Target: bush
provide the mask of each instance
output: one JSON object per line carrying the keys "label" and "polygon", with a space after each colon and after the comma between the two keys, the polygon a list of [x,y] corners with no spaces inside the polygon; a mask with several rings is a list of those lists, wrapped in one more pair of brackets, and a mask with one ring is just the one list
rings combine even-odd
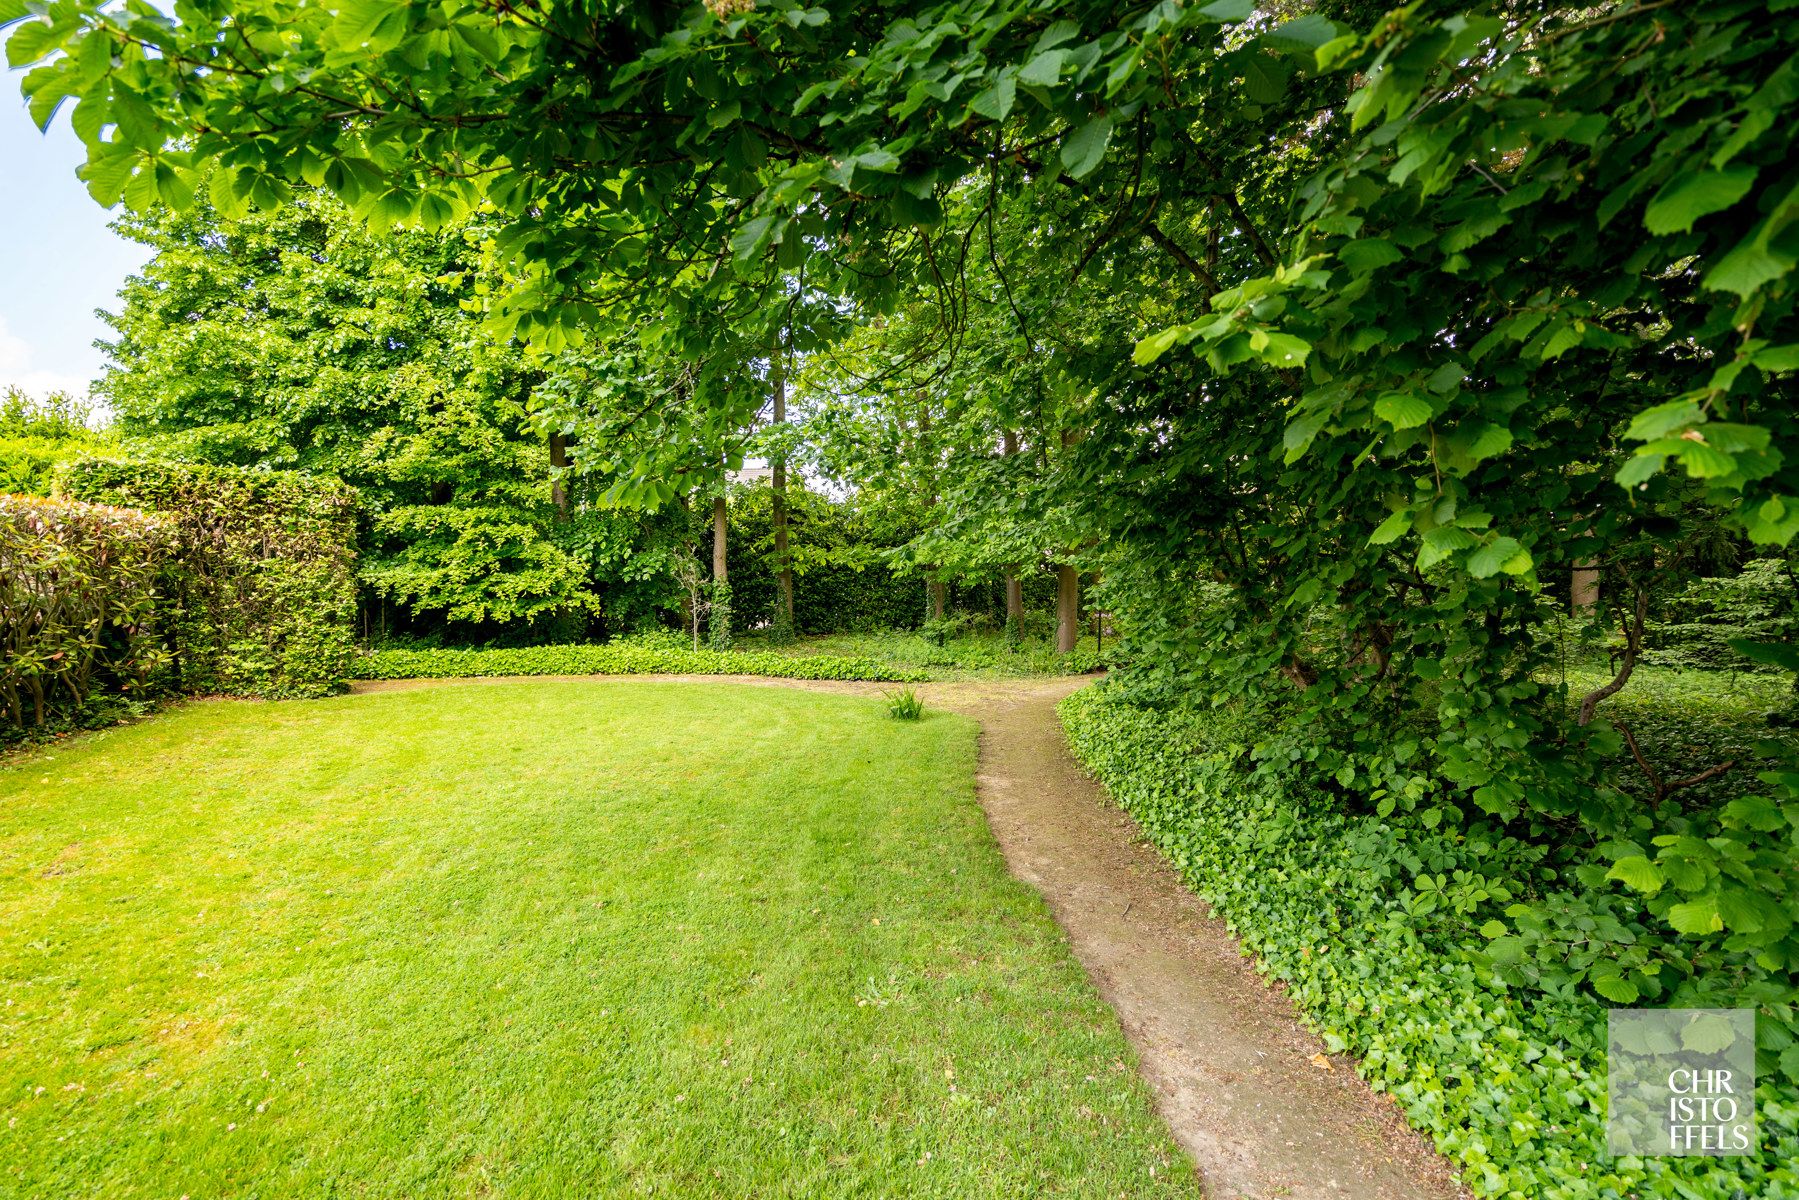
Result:
{"label": "bush", "polygon": [[158,629],[171,656],[180,690],[277,697],[315,696],[337,691],[354,657],[355,582],[354,578],[355,494],[341,485],[294,473],[173,463],[87,460],[69,466],[63,485],[70,494],[86,500],[127,505],[164,514],[174,542],[158,584],[162,597]]}
{"label": "bush", "polygon": [[[1430,1134],[1477,1194],[1547,1200],[1636,1195],[1714,1197],[1789,1195],[1799,1184],[1799,1119],[1781,1021],[1766,1019],[1758,1101],[1763,1153],[1759,1158],[1609,1158],[1604,1144],[1606,1005],[1566,981],[1546,955],[1532,966],[1542,974],[1532,983],[1507,970],[1477,929],[1538,875],[1550,877],[1544,848],[1463,828],[1428,829],[1404,815],[1348,812],[1342,797],[1293,770],[1302,749],[1280,738],[1280,713],[1241,706],[1200,713],[1133,706],[1110,684],[1069,696],[1060,710],[1076,755],[1180,871],[1185,882],[1224,917],[1266,974],[1280,981],[1332,1049],[1354,1053],[1371,1085],[1394,1095],[1414,1125]],[[1592,939],[1656,936],[1629,897],[1601,884],[1568,901]]]}
{"label": "bush", "polygon": [[142,696],[163,660],[151,630],[156,580],[170,545],[169,527],[159,519],[129,509],[0,494],[0,705],[11,728],[41,730],[77,719],[99,694],[110,691]]}
{"label": "bush", "polygon": [[490,676],[686,674],[697,675],[751,675],[795,679],[915,682],[924,680],[923,673],[886,664],[870,658],[789,655],[761,652],[726,652],[645,645],[627,638],[603,645],[582,644],[484,650],[381,650],[358,658],[353,668],[357,677],[365,679],[453,678]]}

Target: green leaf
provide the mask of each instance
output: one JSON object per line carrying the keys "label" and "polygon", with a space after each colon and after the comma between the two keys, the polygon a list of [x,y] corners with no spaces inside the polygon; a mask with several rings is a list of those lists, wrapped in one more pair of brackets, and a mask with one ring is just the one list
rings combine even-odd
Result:
{"label": "green leaf", "polygon": [[1291,420],[1283,430],[1283,445],[1285,449],[1285,461],[1290,464],[1302,457],[1319,431],[1327,424],[1330,414],[1322,410],[1305,413]]}
{"label": "green leaf", "polygon": [[1681,174],[1660,189],[1645,209],[1644,224],[1651,233],[1659,235],[1688,231],[1698,219],[1734,205],[1745,196],[1755,181],[1758,169],[1750,165],[1716,170],[1705,170]]}
{"label": "green leaf", "polygon": [[1147,336],[1137,342],[1133,352],[1133,361],[1139,365],[1146,365],[1155,361],[1175,345],[1183,341],[1189,328],[1183,325],[1176,325]]}
{"label": "green leaf", "polygon": [[1019,82],[1040,87],[1052,87],[1058,83],[1062,68],[1068,57],[1067,50],[1053,49],[1039,53],[1020,69],[1017,76]]}
{"label": "green leaf", "polygon": [[61,41],[63,37],[52,24],[46,21],[39,21],[22,26],[6,38],[6,55],[9,66],[16,69],[24,67],[48,56]]}
{"label": "green leaf", "polygon": [[1479,931],[1482,936],[1490,940],[1505,936],[1508,931],[1509,927],[1499,920],[1494,919],[1488,921],[1481,926]]}
{"label": "green leaf", "polygon": [[1706,898],[1672,906],[1667,915],[1668,923],[1677,931],[1685,934],[1699,936],[1715,933],[1723,930],[1723,924],[1715,899]]}
{"label": "green leaf", "polygon": [[1249,19],[1255,12],[1255,0],[1214,0],[1214,2],[1203,7],[1198,11],[1203,15],[1221,23],[1240,22]]}
{"label": "green leaf", "polygon": [[1614,480],[1621,486],[1627,488],[1634,487],[1644,482],[1662,470],[1666,455],[1639,452],[1637,456],[1627,461],[1614,475]]}
{"label": "green leaf", "polygon": [[1666,880],[1659,867],[1642,855],[1631,855],[1618,860],[1607,873],[1606,878],[1616,880],[1637,891],[1652,895],[1660,891]]}
{"label": "green leaf", "polygon": [[1103,157],[1114,128],[1113,117],[1108,114],[1093,119],[1072,132],[1063,141],[1060,153],[1061,163],[1072,178],[1081,179],[1096,168]]}
{"label": "green leaf", "polygon": [[1292,367],[1303,366],[1311,350],[1310,344],[1296,336],[1279,332],[1265,332],[1260,338],[1252,337],[1252,347],[1263,362],[1276,367]]}
{"label": "green leaf", "polygon": [[145,150],[160,150],[165,142],[163,128],[153,108],[140,95],[116,79],[112,86],[111,110],[120,135],[126,144]]}
{"label": "green leaf", "polygon": [[763,215],[752,219],[744,224],[730,239],[730,246],[737,260],[747,260],[759,251],[765,242],[776,219],[774,215]]}
{"label": "green leaf", "polygon": [[1617,975],[1605,975],[1595,974],[1589,978],[1589,982],[1596,992],[1606,999],[1618,1004],[1626,1005],[1634,1003],[1640,997],[1640,992],[1635,984]]}
{"label": "green leaf", "polygon": [[1519,542],[1510,537],[1500,536],[1470,554],[1466,562],[1466,570],[1473,578],[1487,578],[1502,571],[1512,574],[1520,574],[1530,569],[1532,559]]}
{"label": "green leaf", "polygon": [[1358,274],[1365,274],[1380,267],[1399,261],[1404,257],[1401,251],[1388,240],[1380,238],[1365,238],[1352,241],[1344,245],[1338,253],[1339,259],[1352,271]]}
{"label": "green leaf", "polygon": [[1470,460],[1477,463],[1501,454],[1508,450],[1513,444],[1513,436],[1510,430],[1502,426],[1490,424],[1483,424],[1479,428],[1473,441],[1466,452]]}
{"label": "green leaf", "polygon": [[1736,1032],[1730,1019],[1720,1015],[1706,1014],[1692,1018],[1681,1028],[1680,1035],[1681,1046],[1686,1050],[1701,1054],[1715,1054],[1732,1046],[1736,1040]]}
{"label": "green leaf", "polygon": [[1795,267],[1793,255],[1774,250],[1763,240],[1765,235],[1752,233],[1717,262],[1704,276],[1703,283],[1706,289],[1728,291],[1746,298],[1765,284],[1786,274]]}
{"label": "green leaf", "polygon": [[1440,526],[1424,532],[1418,558],[1419,567],[1427,569],[1457,551],[1468,549],[1476,544],[1476,539],[1467,530],[1453,526]]}
{"label": "green leaf", "polygon": [[1634,440],[1650,441],[1666,437],[1673,433],[1703,421],[1704,417],[1695,401],[1682,399],[1661,404],[1640,412],[1633,418],[1625,436]]}
{"label": "green leaf", "polygon": [[1284,49],[1312,53],[1341,34],[1341,27],[1317,13],[1309,13],[1303,16],[1285,22],[1263,35],[1264,40]]}
{"label": "green leaf", "polygon": [[1431,419],[1434,411],[1428,402],[1410,393],[1398,392],[1389,392],[1377,399],[1374,405],[1374,412],[1376,416],[1390,423],[1396,431],[1419,426]]}
{"label": "green leaf", "polygon": [[158,161],[154,168],[156,191],[161,202],[173,211],[184,211],[192,204],[195,181],[190,173],[179,169],[165,161]]}
{"label": "green leaf", "polygon": [[1011,75],[1002,75],[992,85],[977,96],[970,104],[970,109],[980,115],[996,121],[1004,120],[1015,103],[1016,81]]}
{"label": "green leaf", "polygon": [[1394,512],[1381,522],[1367,540],[1370,545],[1384,545],[1393,542],[1413,526],[1415,520],[1410,509]]}
{"label": "green leaf", "polygon": [[1751,358],[1751,362],[1763,371],[1776,372],[1799,370],[1799,343],[1776,347],[1768,347],[1758,351]]}

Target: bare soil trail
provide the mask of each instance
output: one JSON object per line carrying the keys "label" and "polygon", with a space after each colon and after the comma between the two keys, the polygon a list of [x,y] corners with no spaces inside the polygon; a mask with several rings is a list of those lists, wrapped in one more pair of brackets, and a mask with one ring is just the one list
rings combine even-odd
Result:
{"label": "bare soil trail", "polygon": [[[968,715],[981,723],[977,794],[1012,873],[1043,895],[1088,974],[1117,1013],[1176,1140],[1194,1157],[1210,1200],[1445,1200],[1466,1196],[1449,1167],[1405,1121],[1389,1098],[1374,1093],[1355,1075],[1351,1059],[1326,1055],[1322,1041],[1303,1027],[1289,999],[1258,977],[1226,928],[1071,758],[1054,708],[1058,700],[1090,681],[1083,677],[917,684],[925,704]],[[794,687],[866,695],[884,690],[880,684],[774,680],[748,677],[650,677]],[[358,686],[359,691],[418,685],[409,682]]]}

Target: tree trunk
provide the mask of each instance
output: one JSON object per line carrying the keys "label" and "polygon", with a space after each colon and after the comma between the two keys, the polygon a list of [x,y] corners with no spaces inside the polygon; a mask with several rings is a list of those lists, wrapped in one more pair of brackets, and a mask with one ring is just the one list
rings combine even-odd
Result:
{"label": "tree trunk", "polygon": [[569,502],[566,484],[560,472],[569,466],[568,444],[566,435],[559,432],[549,434],[548,445],[550,467],[557,473],[552,476],[552,499],[558,521],[567,521],[569,514]]}
{"label": "tree trunk", "polygon": [[[789,550],[789,532],[786,502],[786,476],[784,459],[777,454],[771,463],[772,510],[778,587],[776,628],[789,637],[793,631],[793,578]],[[773,388],[773,423],[779,425],[785,422],[785,379],[781,348],[778,343],[771,365]]]}
{"label": "tree trunk", "polygon": [[725,498],[721,495],[713,499],[713,527],[712,574],[714,583],[728,583],[727,542],[727,510]]}
{"label": "tree trunk", "polygon": [[1596,561],[1588,559],[1575,562],[1571,574],[1571,613],[1576,616],[1590,616],[1597,607],[1600,597],[1600,571]]}
{"label": "tree trunk", "polygon": [[[931,419],[925,395],[921,391],[917,397],[919,406],[915,450],[921,458],[931,454],[931,463],[926,472],[924,506],[928,513],[936,507],[938,501],[935,463],[929,442]],[[935,575],[937,564],[925,564],[924,569],[926,575],[928,612],[930,621],[942,621],[946,615],[947,601],[947,589],[945,583]]]}
{"label": "tree trunk", "polygon": [[[1021,635],[1024,615],[1021,578],[1016,563],[1004,568],[1005,619],[1008,637],[1015,639]],[[1018,453],[1018,440],[1014,431],[1007,429],[1002,432],[1003,453],[1008,457]]]}
{"label": "tree trunk", "polygon": [[1056,648],[1059,653],[1068,653],[1075,649],[1078,640],[1080,596],[1078,572],[1074,566],[1063,563],[1056,566],[1057,591],[1057,615]]}

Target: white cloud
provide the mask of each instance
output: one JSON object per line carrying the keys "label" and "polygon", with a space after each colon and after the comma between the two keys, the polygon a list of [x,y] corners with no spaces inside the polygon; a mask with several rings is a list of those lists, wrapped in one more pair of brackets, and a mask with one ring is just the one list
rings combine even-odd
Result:
{"label": "white cloud", "polygon": [[4,317],[0,317],[0,392],[11,386],[40,399],[55,391],[64,391],[81,398],[88,394],[90,380],[69,374],[34,367],[32,348],[28,342],[10,331]]}

